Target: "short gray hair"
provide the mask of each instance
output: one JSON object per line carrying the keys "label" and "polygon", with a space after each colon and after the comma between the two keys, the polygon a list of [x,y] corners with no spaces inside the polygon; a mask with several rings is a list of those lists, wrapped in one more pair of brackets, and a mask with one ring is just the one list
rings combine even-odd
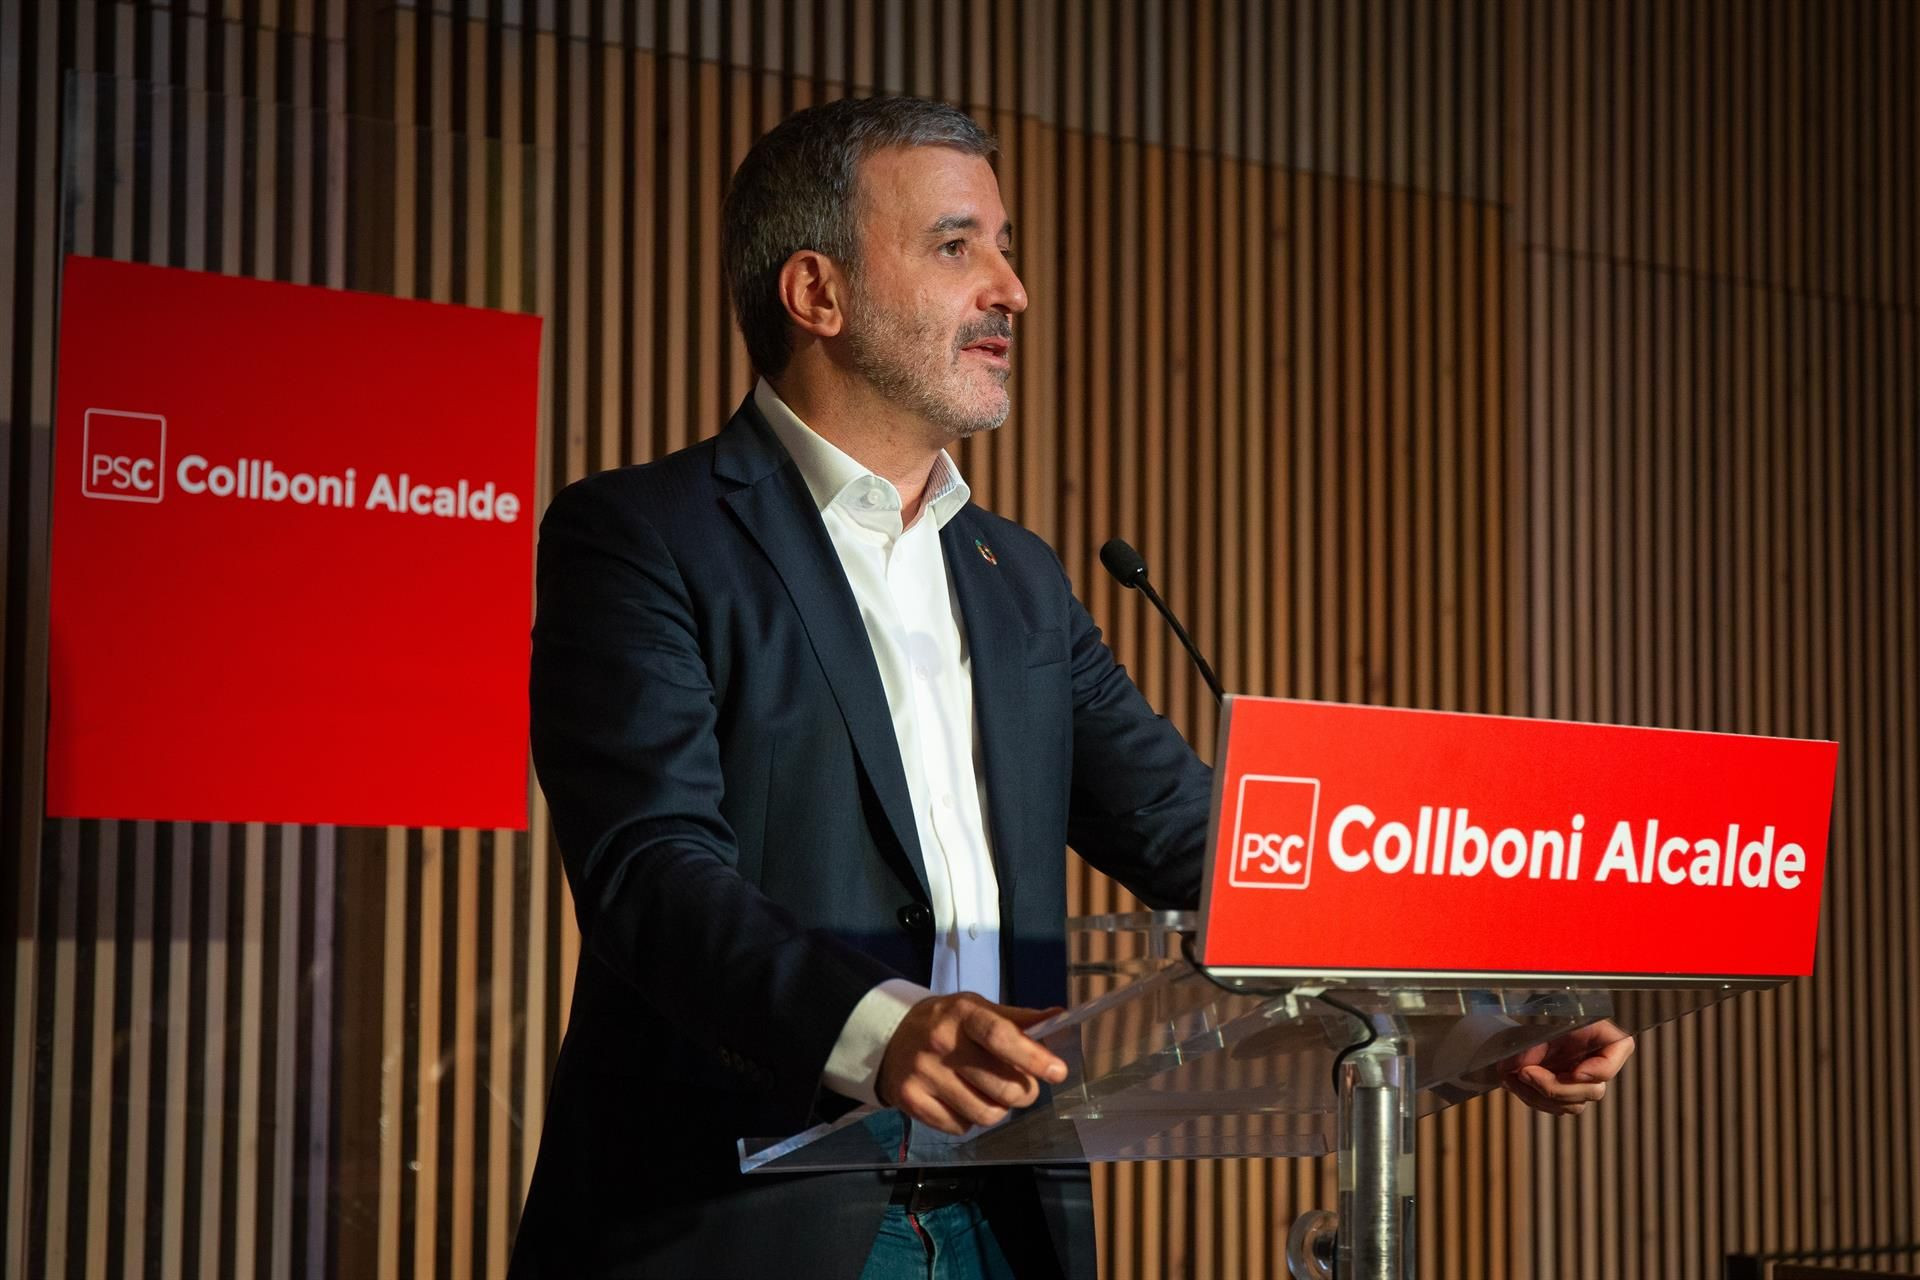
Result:
{"label": "short gray hair", "polygon": [[809,249],[826,255],[852,273],[857,265],[858,163],[873,152],[890,147],[945,147],[988,158],[997,152],[995,139],[966,113],[948,104],[904,95],[831,101],[796,112],[756,141],[734,174],[723,211],[723,261],[735,316],[755,369],[766,378],[780,375],[792,356],[792,338],[788,316],[778,294],[779,273],[792,254]]}

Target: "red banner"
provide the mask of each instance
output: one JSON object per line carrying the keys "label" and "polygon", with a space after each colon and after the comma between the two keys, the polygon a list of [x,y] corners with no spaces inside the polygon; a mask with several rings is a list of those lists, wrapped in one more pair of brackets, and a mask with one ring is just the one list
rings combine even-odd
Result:
{"label": "red banner", "polygon": [[53,508],[47,809],[51,816],[524,828],[527,820],[526,735],[540,320],[535,317],[76,257],[67,261],[62,293]]}
{"label": "red banner", "polygon": [[1838,747],[1824,742],[1237,697],[1229,699],[1223,728],[1200,949],[1204,964],[1226,971],[1301,976],[1580,975],[1594,977],[1787,977],[1812,971]]}

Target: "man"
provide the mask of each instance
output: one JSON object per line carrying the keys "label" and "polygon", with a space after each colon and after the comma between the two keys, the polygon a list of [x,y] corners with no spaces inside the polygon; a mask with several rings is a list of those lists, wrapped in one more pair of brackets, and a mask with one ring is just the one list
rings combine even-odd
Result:
{"label": "man", "polygon": [[[601,474],[561,492],[542,523],[532,685],[534,747],[584,939],[574,1001],[513,1266],[521,1276],[927,1275],[932,1256],[980,1275],[1094,1274],[1085,1171],[996,1167],[944,1188],[873,1172],[778,1178],[737,1174],[735,1138],[790,1133],[872,1099],[949,1133],[997,1120],[1064,1075],[1066,1065],[1022,1032],[1064,1000],[1065,844],[1157,906],[1198,900],[1210,773],[1118,667],[1044,542],[973,505],[945,445],[1005,420],[1016,317],[1027,308],[985,132],[952,107],[900,98],[834,102],[796,114],[757,143],[737,173],[726,207],[724,253],[737,318],[761,381],[718,437],[651,465]],[[1598,1096],[1605,1084],[1535,1067],[1549,1107]]]}

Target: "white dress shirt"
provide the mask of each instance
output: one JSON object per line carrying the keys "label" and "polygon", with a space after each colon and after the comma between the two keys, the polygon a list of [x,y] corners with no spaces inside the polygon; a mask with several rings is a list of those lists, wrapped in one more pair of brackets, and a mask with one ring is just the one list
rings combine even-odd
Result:
{"label": "white dress shirt", "polygon": [[998,887],[986,828],[986,798],[980,780],[970,667],[963,627],[938,532],[967,502],[971,492],[945,450],[936,459],[920,515],[910,527],[902,526],[902,503],[898,489],[809,428],[763,379],[755,386],[755,402],[802,473],[853,591],[883,684],[909,790],[931,898],[934,938],[931,990],[901,978],[880,983],[856,1005],[828,1059],[822,1083],[848,1097],[872,1103],[883,1052],[909,1007],[928,995],[971,991],[997,1001],[1001,993]]}

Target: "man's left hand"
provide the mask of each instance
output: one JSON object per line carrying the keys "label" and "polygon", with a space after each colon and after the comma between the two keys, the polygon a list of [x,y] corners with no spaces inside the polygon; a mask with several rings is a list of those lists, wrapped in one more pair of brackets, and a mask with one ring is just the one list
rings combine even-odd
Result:
{"label": "man's left hand", "polygon": [[1585,1026],[1557,1039],[1531,1048],[1500,1064],[1503,1085],[1531,1108],[1552,1115],[1578,1115],[1592,1102],[1600,1101],[1635,1049],[1635,1039],[1614,1024],[1604,1020]]}

